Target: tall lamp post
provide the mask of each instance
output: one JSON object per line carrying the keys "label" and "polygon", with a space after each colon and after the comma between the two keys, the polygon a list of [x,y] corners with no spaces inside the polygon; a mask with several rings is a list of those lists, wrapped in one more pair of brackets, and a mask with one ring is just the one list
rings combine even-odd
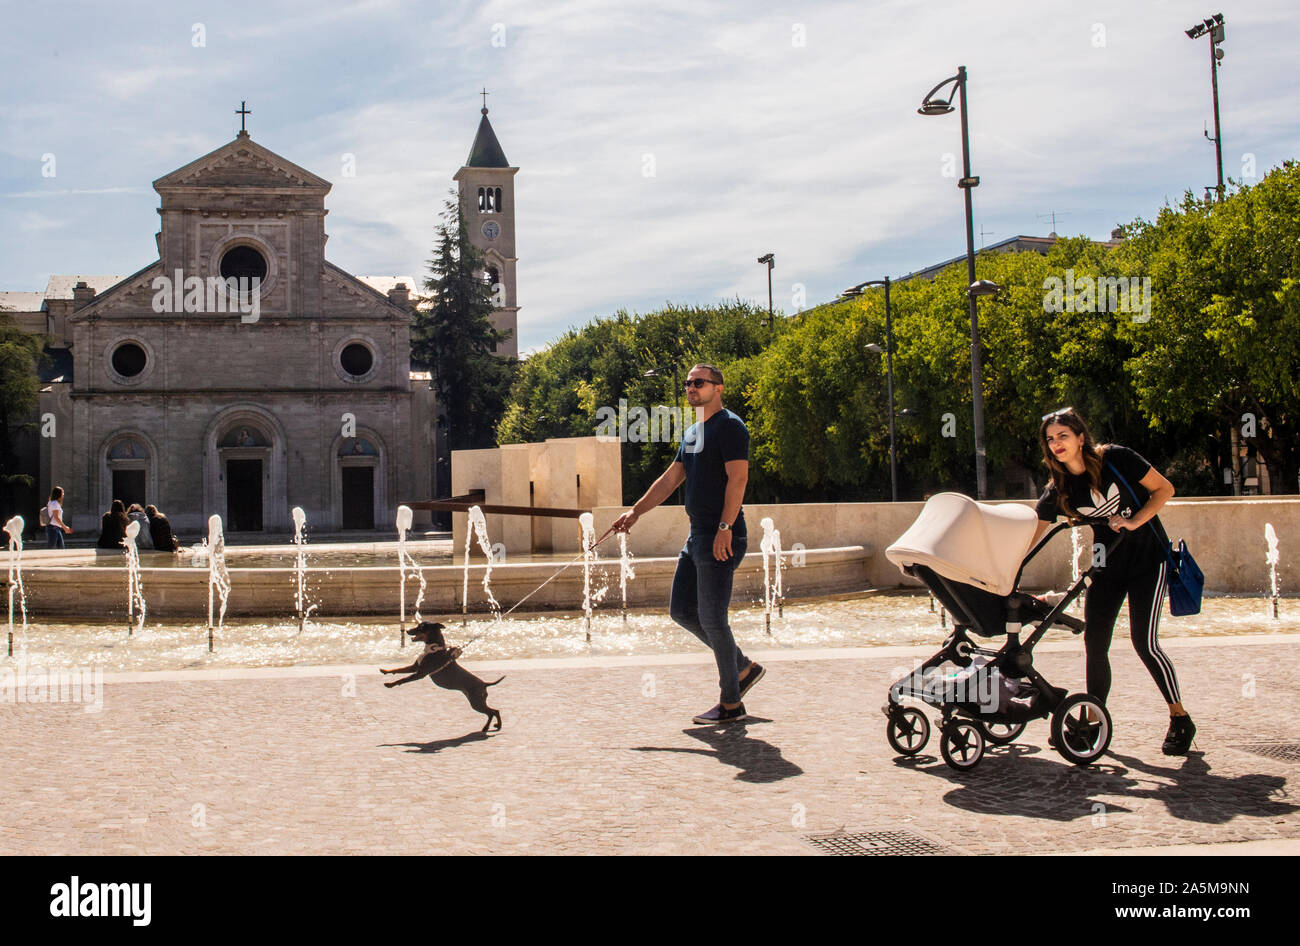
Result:
{"label": "tall lamp post", "polygon": [[[1216,133],[1212,140],[1216,149],[1217,177],[1216,200],[1220,202],[1224,200],[1224,180],[1220,130],[1219,101],[1217,85],[1217,70],[1219,62],[1224,58],[1224,52],[1219,46],[1224,40],[1225,31],[1223,14],[1218,13],[1186,30],[1186,35],[1190,38],[1195,39],[1208,34],[1210,38],[1210,54],[1215,127]],[[1209,139],[1208,130],[1204,136]]]}
{"label": "tall lamp post", "polygon": [[774,332],[773,296],[772,293],[772,270],[774,266],[774,253],[768,253],[756,259],[759,264],[766,264],[769,302],[769,317],[768,321],[770,333]]}
{"label": "tall lamp post", "polygon": [[[963,157],[963,176],[957,183],[964,193],[968,275],[967,284],[972,288],[976,284],[971,190],[980,184],[979,177],[971,175],[969,148],[966,87],[967,75],[965,66],[959,66],[957,74],[942,81],[927,94],[917,112],[924,116],[946,115],[953,111],[952,99],[959,95]],[[982,387],[982,363],[975,292],[968,290],[968,304],[971,333],[972,391],[973,401],[977,499],[986,498],[987,486]],[[936,98],[937,92],[951,84],[953,88],[946,99]]]}
{"label": "tall lamp post", "polygon": [[[886,346],[884,350],[887,362],[887,379],[890,445],[891,501],[898,502],[895,424],[895,408],[892,373],[892,355],[894,347],[892,332],[892,320],[890,304],[890,278],[886,277],[882,280],[873,280],[862,283],[845,291],[843,295],[851,298],[861,295],[863,289],[869,286],[883,286],[885,299],[886,333]],[[876,354],[882,353],[880,346],[874,342],[865,346],[866,350]]]}

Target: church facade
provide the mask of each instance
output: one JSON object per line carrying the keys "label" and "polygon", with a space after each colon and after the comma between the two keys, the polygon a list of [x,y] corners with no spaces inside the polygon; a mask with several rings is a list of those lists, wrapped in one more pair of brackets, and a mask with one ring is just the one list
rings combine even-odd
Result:
{"label": "church facade", "polygon": [[[437,406],[425,375],[411,371],[410,341],[417,286],[411,277],[355,277],[326,259],[325,199],[331,184],[253,141],[243,130],[233,141],[155,181],[161,219],[157,260],[125,278],[52,278],[40,311],[58,374],[42,380],[39,498],[55,484],[66,489],[65,512],[77,533],[92,532],[113,500],[157,505],[185,541],[196,541],[213,512],[221,515],[228,534],[292,533],[291,508],[301,506],[313,531],[392,530],[398,503],[432,497]],[[496,327],[516,331],[513,169],[506,164],[484,113],[468,164],[455,175],[475,240],[488,256],[487,278],[499,288]],[[35,312],[15,313],[18,323],[36,325]],[[501,355],[518,351],[513,335]]]}

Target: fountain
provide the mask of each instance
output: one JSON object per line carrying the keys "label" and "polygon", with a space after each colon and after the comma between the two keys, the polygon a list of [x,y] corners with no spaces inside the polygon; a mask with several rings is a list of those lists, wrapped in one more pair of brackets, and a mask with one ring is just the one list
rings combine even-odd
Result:
{"label": "fountain", "polygon": [[619,532],[620,568],[621,612],[623,624],[627,623],[627,582],[635,577],[630,554],[627,547],[627,532]]}
{"label": "fountain", "polygon": [[493,561],[492,548],[487,533],[485,517],[480,507],[476,505],[470,507],[467,512],[468,518],[464,556],[462,604],[462,626],[467,625],[468,605],[468,588],[471,546],[476,539],[486,559],[485,572],[483,586],[493,613],[500,619],[500,606],[492,594],[489,584]]}
{"label": "fountain", "polygon": [[581,543],[583,555],[583,595],[584,627],[586,640],[589,644],[591,640],[591,625],[593,598],[591,591],[591,570],[596,558],[595,550],[594,515],[589,512],[584,512],[579,517],[579,522],[581,533]]}
{"label": "fountain", "polygon": [[214,590],[220,598],[220,610],[217,626],[221,625],[224,621],[231,585],[225,562],[225,548],[221,517],[214,513],[208,520],[209,531],[208,536],[208,651],[212,653],[214,644],[214,624],[213,620],[214,600]]}
{"label": "fountain", "polygon": [[295,610],[299,631],[301,633],[310,614],[317,606],[309,604],[306,586],[306,556],[304,531],[305,523],[305,513],[303,508],[294,506],[291,512],[294,525],[295,565]]}
{"label": "fountain", "polygon": [[399,646],[404,647],[405,641],[405,620],[406,616],[405,597],[406,563],[406,552],[405,545],[407,535],[413,525],[413,510],[408,506],[399,504],[396,515],[396,526],[398,533],[399,585],[400,618],[399,629]]}
{"label": "fountain", "polygon": [[1280,558],[1277,535],[1271,523],[1265,523],[1265,535],[1268,548],[1266,556],[1266,562],[1270,567],[1270,591],[1272,615],[1274,619],[1279,619],[1278,602],[1278,587],[1277,568]]}
{"label": "fountain", "polygon": [[[760,523],[763,533],[760,545],[763,561],[765,590],[764,595],[765,621],[766,632],[770,635],[771,611],[774,603],[777,607],[779,617],[784,618],[783,610],[784,600],[782,582],[782,550],[779,530],[775,529],[773,521],[770,517],[764,517]],[[769,565],[769,555],[774,561],[774,577]]]}
{"label": "fountain", "polygon": [[128,636],[132,635],[135,623],[135,616],[138,611],[139,618],[138,629],[143,629],[146,611],[137,541],[140,525],[138,521],[133,520],[126,526],[123,544],[125,550],[128,581]]}
{"label": "fountain", "polygon": [[7,656],[13,657],[13,611],[15,590],[18,594],[23,628],[27,627],[27,617],[21,565],[22,551],[22,533],[25,523],[21,516],[13,516],[3,527],[9,538],[8,611],[8,637]]}
{"label": "fountain", "polygon": [[[1070,529],[1071,543],[1071,588],[1081,575],[1081,567],[1079,563],[1079,557],[1081,549],[1080,534],[1080,529],[1076,527]],[[1070,609],[1077,612],[1082,611],[1084,596],[1080,595],[1070,604]]]}

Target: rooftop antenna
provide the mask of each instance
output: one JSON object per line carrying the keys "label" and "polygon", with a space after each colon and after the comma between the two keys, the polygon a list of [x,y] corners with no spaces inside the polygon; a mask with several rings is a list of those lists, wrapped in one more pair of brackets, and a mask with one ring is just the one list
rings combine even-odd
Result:
{"label": "rooftop antenna", "polygon": [[1037,214],[1037,219],[1051,219],[1051,231],[1050,236],[1054,238],[1057,237],[1056,226],[1057,217],[1063,217],[1070,214],[1063,212],[1049,211],[1047,214]]}
{"label": "rooftop antenna", "polygon": [[993,234],[997,231],[986,230],[981,223],[980,231],[981,243],[981,248],[983,248],[985,244],[985,236]]}

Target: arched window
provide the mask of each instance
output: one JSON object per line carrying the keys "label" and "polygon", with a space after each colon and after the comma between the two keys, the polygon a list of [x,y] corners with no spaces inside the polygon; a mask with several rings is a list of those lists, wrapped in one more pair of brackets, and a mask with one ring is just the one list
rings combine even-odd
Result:
{"label": "arched window", "polygon": [[493,287],[500,281],[498,269],[489,266],[486,270],[485,277],[489,288]]}
{"label": "arched window", "polygon": [[479,212],[484,212],[486,209],[486,190],[482,187],[478,187],[478,208]]}
{"label": "arched window", "polygon": [[500,212],[503,210],[502,199],[502,191],[499,187],[494,190],[493,208],[496,212]]}

